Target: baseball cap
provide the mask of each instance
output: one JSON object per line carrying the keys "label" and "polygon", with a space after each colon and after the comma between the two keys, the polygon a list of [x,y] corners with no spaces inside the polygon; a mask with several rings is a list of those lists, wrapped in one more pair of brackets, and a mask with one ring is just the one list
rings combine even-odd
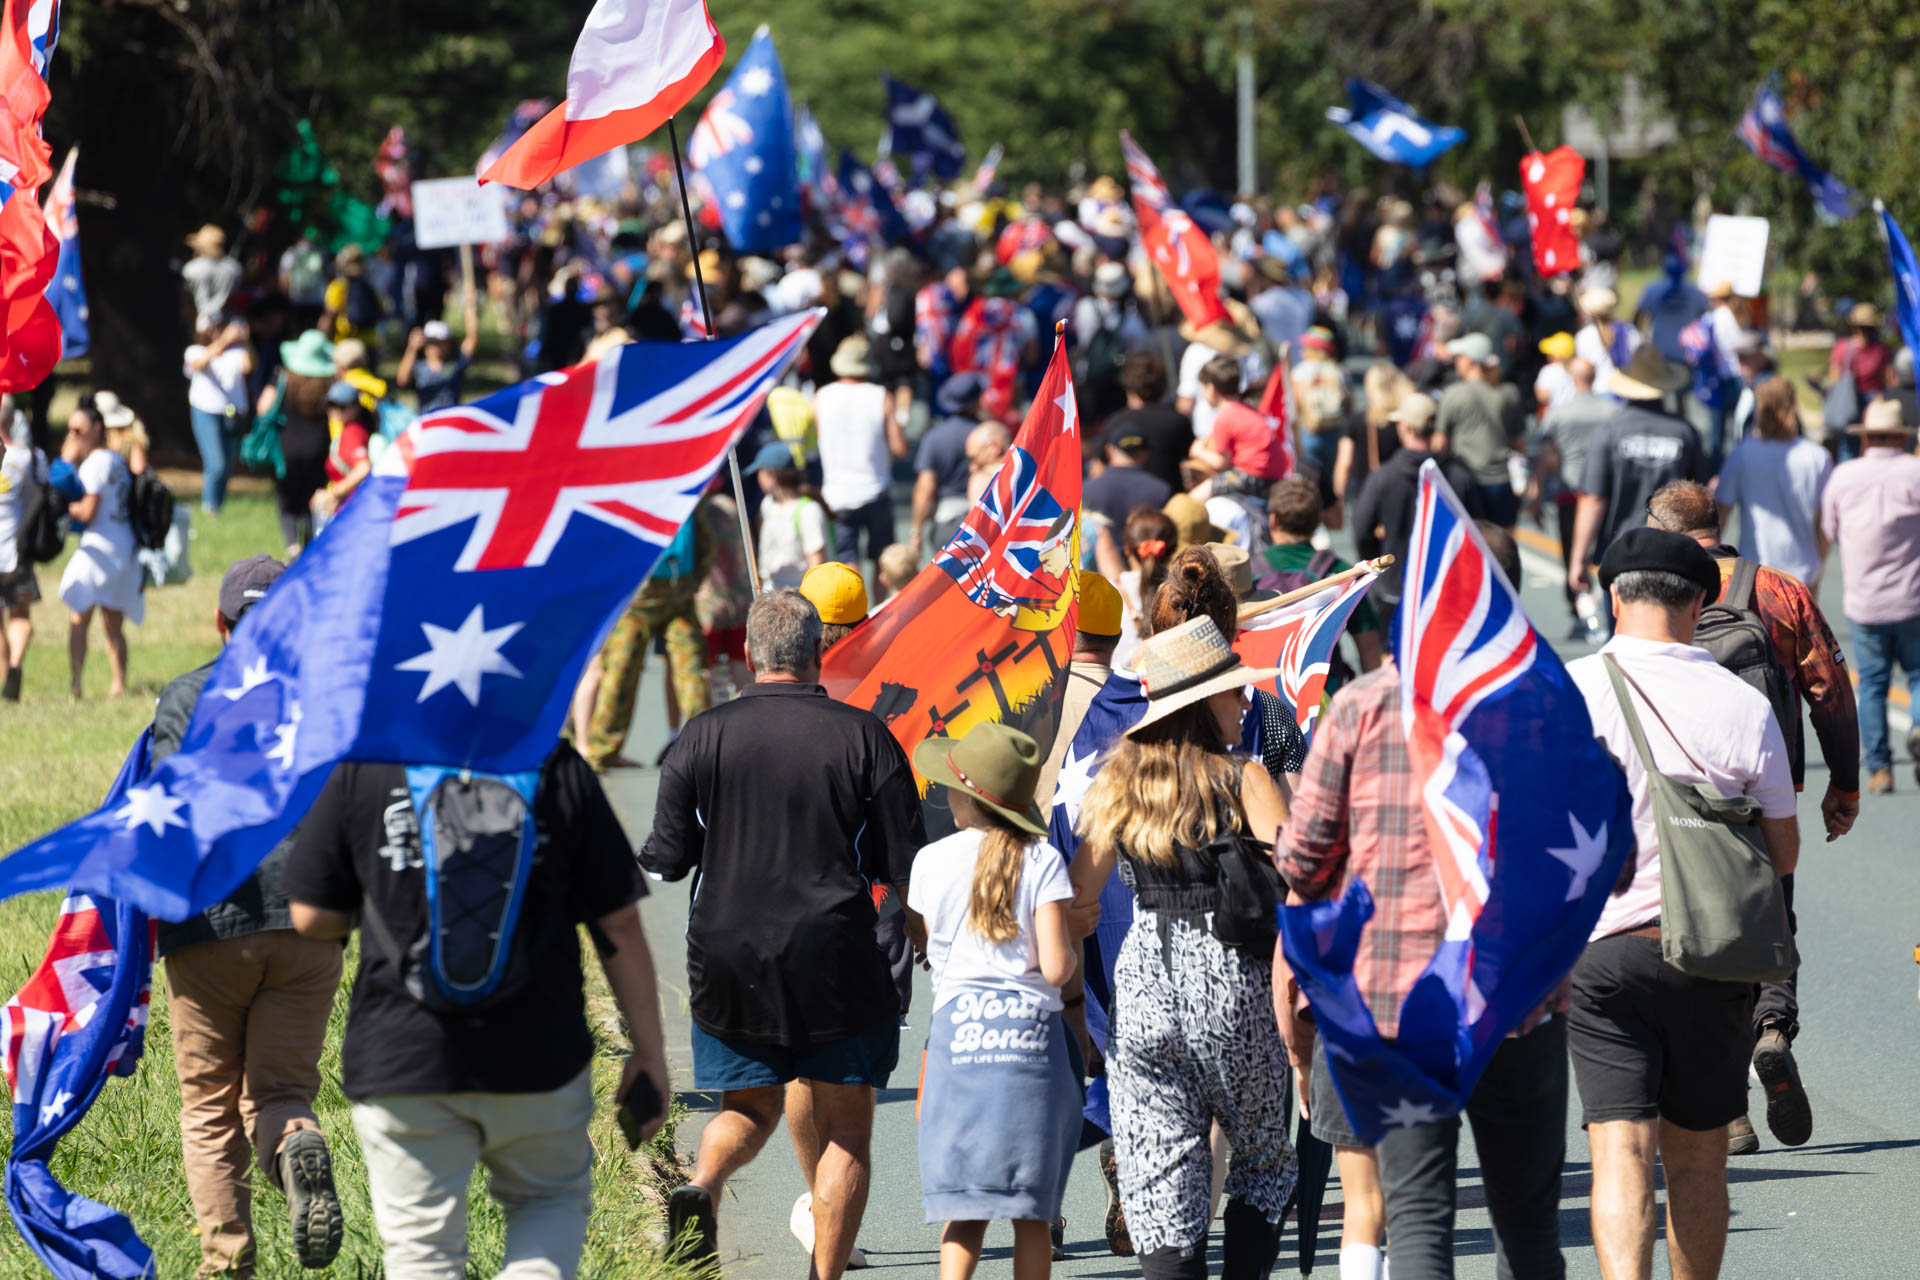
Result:
{"label": "baseball cap", "polygon": [[795,459],[793,448],[786,441],[774,440],[765,443],[747,466],[743,468],[743,474],[750,474],[763,469],[780,469],[799,468],[802,464]]}
{"label": "baseball cap", "polygon": [[1437,406],[1432,397],[1420,392],[1414,392],[1405,396],[1388,415],[1388,421],[1404,425],[1416,431],[1424,431],[1428,429],[1437,413]]}
{"label": "baseball cap", "polygon": [[1093,637],[1118,639],[1122,629],[1122,600],[1120,594],[1110,581],[1100,573],[1090,570],[1081,570],[1079,574],[1079,596],[1076,628],[1078,632]]}
{"label": "baseball cap", "polygon": [[1106,446],[1125,452],[1132,452],[1147,448],[1147,439],[1137,426],[1123,422],[1112,427],[1105,433],[1104,442]]}
{"label": "baseball cap", "polygon": [[1469,333],[1448,343],[1445,348],[1445,353],[1450,357],[1464,357],[1477,364],[1489,361],[1494,355],[1493,345],[1489,337],[1480,333]]}
{"label": "baseball cap", "polygon": [[1721,576],[1713,559],[1692,537],[1652,527],[1634,527],[1623,534],[1607,550],[1599,567],[1599,582],[1603,589],[1608,588],[1620,574],[1635,571],[1655,571],[1675,574],[1700,587],[1708,598],[1717,598],[1721,588]]}
{"label": "baseball cap", "polygon": [[1556,332],[1538,342],[1538,350],[1543,354],[1555,359],[1565,360],[1572,357],[1575,352],[1575,342],[1572,334],[1564,332]]}
{"label": "baseball cap", "polygon": [[815,607],[824,623],[836,625],[851,625],[862,621],[868,616],[868,601],[864,581],[858,571],[845,563],[827,562],[809,569],[803,577],[799,590]]}
{"label": "baseball cap", "polygon": [[451,339],[451,330],[449,325],[442,320],[434,319],[426,322],[422,328],[424,340],[430,342],[445,342]]}
{"label": "baseball cap", "polygon": [[284,571],[287,566],[269,555],[258,554],[248,558],[234,562],[223,577],[218,595],[218,611],[230,622],[237,622],[247,609],[264,597],[268,590]]}
{"label": "baseball cap", "polygon": [[357,404],[360,397],[359,390],[346,381],[334,381],[327,392],[327,403],[332,406],[346,407]]}

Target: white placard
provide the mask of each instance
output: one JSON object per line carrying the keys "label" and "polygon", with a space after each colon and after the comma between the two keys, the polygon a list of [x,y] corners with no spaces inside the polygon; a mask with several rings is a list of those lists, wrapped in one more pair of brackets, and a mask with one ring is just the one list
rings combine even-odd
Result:
{"label": "white placard", "polygon": [[509,234],[505,208],[497,191],[482,188],[475,177],[415,181],[411,187],[414,210],[415,242],[420,249],[434,249],[452,246],[493,244],[505,240]]}
{"label": "white placard", "polygon": [[1737,297],[1759,298],[1764,288],[1769,225],[1767,218],[1716,214],[1709,217],[1700,249],[1697,279],[1700,289],[1708,291],[1721,282],[1730,283]]}

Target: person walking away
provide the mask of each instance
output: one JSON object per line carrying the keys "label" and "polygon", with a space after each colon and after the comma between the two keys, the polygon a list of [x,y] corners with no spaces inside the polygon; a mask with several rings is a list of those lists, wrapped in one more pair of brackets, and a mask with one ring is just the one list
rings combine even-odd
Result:
{"label": "person walking away", "polygon": [[[1114,665],[1130,669],[1133,652],[1150,631],[1151,607],[1158,589],[1166,577],[1173,556],[1180,548],[1179,529],[1172,517],[1163,510],[1139,508],[1129,514],[1121,536],[1122,556],[1114,558],[1118,569],[1102,566],[1102,572],[1113,582],[1123,601],[1123,627],[1114,654]],[[1103,539],[1101,549],[1110,545]]]}
{"label": "person walking away", "polygon": [[1370,366],[1363,378],[1364,406],[1349,415],[1340,433],[1332,477],[1332,489],[1343,511],[1351,511],[1368,477],[1398,448],[1398,434],[1389,417],[1404,399],[1415,391],[1411,380],[1391,363],[1380,361]]}
{"label": "person walking away", "polygon": [[395,376],[395,385],[415,391],[418,412],[423,415],[462,403],[464,382],[479,347],[480,329],[477,299],[473,291],[468,289],[463,298],[463,331],[456,355],[451,328],[440,318],[431,319],[412,331]]}
{"label": "person walking away", "polygon": [[80,700],[90,624],[96,611],[100,614],[110,674],[108,696],[113,699],[125,694],[128,650],[124,624],[145,619],[141,572],[128,506],[133,478],[125,460],[106,444],[106,422],[91,400],[84,400],[70,418],[60,458],[73,470],[68,513],[72,526],[82,530],[79,546],[63,572],[58,595],[69,610],[70,697]]}
{"label": "person walking away", "polygon": [[1706,784],[1725,797],[1753,797],[1767,854],[1778,874],[1792,873],[1800,848],[1785,740],[1767,698],[1692,644],[1704,600],[1720,590],[1720,572],[1697,542],[1680,534],[1642,527],[1629,530],[1606,550],[1599,578],[1612,597],[1617,633],[1598,654],[1569,662],[1567,671],[1587,702],[1596,735],[1623,766],[1632,797],[1637,851],[1622,887],[1609,897],[1572,976],[1567,1036],[1593,1162],[1592,1230],[1602,1275],[1651,1280],[1655,1231],[1655,1160],[1665,1168],[1668,1255],[1675,1275],[1710,1280],[1720,1273],[1728,1230],[1728,1125],[1746,1111],[1746,1076],[1754,1052],[1751,986],[1687,976],[1661,958],[1661,834],[1654,817],[1652,784],[1608,671],[1616,663],[1645,727],[1651,767],[1681,786]]}
{"label": "person walking away", "polygon": [[[1354,961],[1356,979],[1383,1038],[1395,1038],[1405,998],[1446,935],[1446,914],[1401,720],[1399,673],[1390,660],[1349,684],[1332,702],[1313,741],[1278,848],[1277,861],[1294,903],[1336,900],[1356,877],[1375,889],[1376,915]],[[1325,1049],[1310,1020],[1295,1014],[1294,985],[1283,957],[1275,956],[1275,989],[1284,996],[1281,1015],[1302,1103],[1314,1135],[1334,1146],[1347,1212],[1342,1231],[1341,1280],[1379,1280],[1385,1272],[1381,1237],[1390,1239],[1392,1276],[1424,1279],[1453,1276],[1459,1117],[1393,1130],[1375,1151],[1359,1144],[1334,1086]],[[1551,1000],[1490,1061],[1467,1104],[1503,1277],[1564,1276],[1558,1219],[1568,1089],[1565,1022],[1546,1017]],[[1491,550],[1511,582],[1519,578],[1518,550],[1505,532],[1485,523]]]}
{"label": "person walking away", "polygon": [[[1283,594],[1352,568],[1330,551],[1315,550],[1311,540],[1320,523],[1319,492],[1310,480],[1296,476],[1274,483],[1267,496],[1269,547],[1260,561],[1252,567],[1257,570],[1255,587]],[[1370,601],[1362,600],[1352,613],[1345,631],[1354,648],[1358,669],[1363,672],[1377,668],[1383,659],[1379,618]],[[1327,682],[1327,694],[1335,693],[1351,674],[1336,655]]]}
{"label": "person walking away", "polygon": [[925,544],[922,537],[931,522],[933,550],[941,549],[960,525],[970,507],[967,490],[970,468],[965,448],[969,434],[980,425],[979,400],[986,381],[980,373],[964,373],[946,379],[932,397],[938,416],[921,438],[914,462],[916,477],[911,500],[911,524],[906,545],[913,549],[917,564]]}
{"label": "person walking away", "polygon": [[184,357],[184,374],[189,380],[188,400],[194,439],[201,456],[203,473],[201,507],[204,514],[216,517],[224,504],[228,480],[249,415],[248,380],[255,366],[246,322],[236,319],[221,322],[217,317],[215,323],[201,327]]}
{"label": "person walking away", "polygon": [[1137,434],[1145,441],[1146,455],[1141,468],[1165,482],[1171,491],[1180,488],[1180,469],[1195,437],[1189,417],[1167,402],[1168,383],[1166,362],[1156,350],[1131,351],[1121,366],[1120,381],[1126,396],[1126,407],[1108,419],[1107,433]]}
{"label": "person walking away", "polygon": [[[1746,303],[1735,296],[1731,283],[1722,279],[1708,289],[1708,297],[1712,305],[1707,324],[1708,334],[1713,346],[1715,362],[1720,369],[1742,369],[1741,351],[1749,336],[1746,329]],[[1739,397],[1722,396],[1711,408],[1711,460],[1716,464],[1725,454],[1729,424],[1736,413]]]}
{"label": "person walking away", "polygon": [[1398,433],[1400,447],[1366,482],[1352,515],[1356,551],[1365,560],[1391,553],[1395,559],[1382,573],[1372,592],[1382,614],[1390,617],[1401,596],[1401,584],[1417,506],[1420,467],[1430,456],[1438,463],[1442,476],[1470,514],[1477,518],[1485,511],[1480,490],[1464,463],[1439,449],[1435,430],[1438,405],[1422,392],[1407,395],[1390,418]]}
{"label": "person walking away", "polygon": [[226,233],[215,224],[206,224],[184,241],[195,255],[181,267],[181,277],[190,292],[194,308],[196,331],[215,325],[218,317],[228,312],[232,296],[243,280],[243,270],[240,263],[228,254]]}
{"label": "person walking away", "polygon": [[893,461],[907,457],[909,450],[901,425],[888,411],[888,391],[876,381],[867,338],[859,334],[842,341],[829,366],[836,380],[816,390],[814,403],[823,478],[820,497],[835,516],[835,558],[857,566],[862,561],[862,542],[868,561],[894,541],[894,517],[890,488]]}
{"label": "person walking away", "polygon": [[1662,256],[1662,275],[1642,291],[1636,304],[1633,320],[1636,327],[1644,325],[1652,343],[1670,363],[1687,364],[1687,354],[1680,340],[1680,333],[1685,327],[1709,312],[1714,305],[1707,295],[1686,278],[1687,261],[1684,253],[1669,248]]}
{"label": "person walking away", "polygon": [[786,1083],[800,1079],[811,1092],[819,1152],[799,1152],[803,1170],[813,1164],[814,1280],[839,1280],[854,1244],[868,1193],[874,1089],[885,1084],[898,1058],[898,1000],[885,958],[874,944],[873,882],[906,896],[912,854],[925,843],[917,784],[906,756],[883,723],[869,712],[830,699],[818,682],[821,622],[815,607],[797,591],[777,590],[756,600],[748,616],[748,655],[757,682],[736,699],[692,720],[664,761],[653,825],[639,858],[646,871],[672,882],[697,871],[700,878],[687,929],[695,1088],[722,1093],[721,1109],[702,1130],[693,1178],[668,1198],[672,1237],[692,1229],[696,1262],[716,1255],[715,1205],[726,1182],[757,1155],[780,1121]]}
{"label": "person walking away", "polygon": [[[585,925],[633,1046],[620,1071],[615,1100],[631,1101],[642,1139],[659,1129],[670,1093],[655,972],[637,904],[647,891],[622,828],[593,774],[570,747],[559,743],[547,759],[531,802],[535,847],[519,851],[527,878],[501,983],[481,1005],[451,1006],[443,997],[438,961],[422,960],[428,931],[485,928],[485,924],[443,924],[427,892],[422,825],[403,764],[350,762],[337,766],[295,834],[281,875],[294,927],[306,938],[343,939],[359,924],[367,930],[347,1015],[340,1074],[365,1163],[374,1221],[384,1246],[384,1272],[392,1280],[437,1280],[466,1274],[469,1262],[467,1195],[476,1165],[485,1164],[506,1225],[502,1277],[568,1277],[577,1271],[586,1233],[595,1153],[587,1132],[594,1106],[590,1066],[596,1043],[586,1019],[578,927]],[[459,794],[448,789],[465,779],[453,774],[436,788],[425,819],[442,842]]]}
{"label": "person walking away", "polygon": [[1540,340],[1536,349],[1547,359],[1535,376],[1533,387],[1535,412],[1542,417],[1552,409],[1568,402],[1577,393],[1568,367],[1574,356],[1574,339],[1572,333],[1558,332]]}
{"label": "person walking away", "polygon": [[376,287],[367,277],[365,250],[358,243],[348,243],[335,254],[335,277],[328,284],[324,293],[323,314],[318,327],[330,341],[339,342],[356,339],[372,345],[378,341],[378,328],[387,310]]}
{"label": "person walking away", "polygon": [[33,634],[31,607],[41,599],[35,568],[22,537],[28,510],[27,498],[37,490],[45,493],[50,482],[45,458],[34,446],[25,415],[14,410],[11,396],[0,397],[0,487],[0,625],[0,700],[19,702],[24,662]]}
{"label": "person walking away", "polygon": [[1840,378],[1852,376],[1859,402],[1863,404],[1887,391],[1889,367],[1894,355],[1881,336],[1882,317],[1874,305],[1865,301],[1854,304],[1846,317],[1848,333],[1832,346],[1825,380],[1829,386]]}
{"label": "person walking away", "polygon": [[1299,356],[1291,371],[1294,402],[1299,414],[1300,439],[1305,461],[1330,475],[1337,457],[1341,428],[1349,408],[1350,390],[1345,372],[1336,360],[1334,334],[1317,325],[1308,329],[1299,339]]}
{"label": "person walking away", "polygon": [[296,333],[316,326],[324,308],[326,284],[326,260],[309,227],[302,226],[297,238],[281,255],[278,266],[279,286],[290,302],[290,324]]}
{"label": "person walking away", "polygon": [[803,491],[806,476],[794,461],[793,450],[787,443],[777,440],[764,444],[746,471],[755,475],[762,494],[757,562],[762,590],[797,589],[806,570],[825,562],[832,545],[832,525],[821,502]]}
{"label": "person walking away", "polygon": [[[1594,433],[1617,414],[1619,402],[1595,392],[1595,371],[1591,362],[1577,356],[1566,363],[1573,395],[1563,403],[1545,411],[1541,420],[1541,441],[1532,489],[1532,501],[1536,504],[1549,496],[1554,503],[1556,531],[1565,570],[1571,569],[1578,510],[1589,446]],[[1568,584],[1564,588],[1572,620],[1570,639],[1585,639],[1590,631],[1577,606],[1579,594]]]}
{"label": "person walking away", "polygon": [[1512,484],[1508,461],[1520,450],[1521,427],[1517,388],[1499,383],[1499,357],[1485,334],[1470,333],[1449,343],[1444,351],[1453,359],[1457,380],[1444,391],[1439,399],[1437,430],[1450,453],[1469,468],[1487,517],[1506,529],[1518,522],[1519,501]]}
{"label": "person walking away", "polygon": [[1035,740],[1009,726],[983,722],[959,739],[929,738],[914,750],[914,770],[945,789],[957,831],[917,854],[908,907],[923,924],[934,983],[934,1015],[919,1116],[919,1158],[926,1220],[945,1223],[940,1252],[940,1280],[969,1280],[977,1268],[988,1222],[1011,1219],[1014,1233],[1014,1272],[1018,1280],[1045,1280],[1052,1268],[1050,1228],[1059,1215],[1081,1128],[1081,1076],[1084,1065],[1062,1015],[1064,988],[1077,973],[1080,936],[1069,919],[1074,893],[1062,854],[1045,839],[1046,824],[1036,799],[1042,761]]}
{"label": "person walking away", "polygon": [[332,344],[317,330],[309,330],[280,346],[284,376],[263,392],[257,406],[258,417],[273,425],[283,461],[274,481],[280,528],[288,559],[296,556],[313,536],[311,505],[313,495],[326,483],[326,461],[332,445],[326,398],[335,378]]}
{"label": "person walking away", "polygon": [[1242,666],[1214,618],[1203,615],[1152,636],[1141,647],[1138,666],[1150,700],[1147,712],[1111,751],[1083,801],[1077,826],[1083,841],[1070,869],[1077,907],[1092,907],[1116,864],[1135,896],[1135,915],[1113,974],[1115,996],[1106,1054],[1120,1194],[1128,1230],[1147,1280],[1205,1277],[1213,1168],[1207,1139],[1216,1120],[1232,1148],[1227,1177],[1222,1276],[1232,1280],[1266,1277],[1278,1251],[1280,1215],[1295,1186],[1298,1165],[1288,1138],[1285,1056],[1273,1015],[1270,932],[1231,948],[1215,934],[1208,914],[1250,913],[1249,924],[1272,930],[1274,903],[1227,902],[1218,886],[1224,859],[1235,859],[1235,873],[1261,878],[1269,859],[1263,839],[1285,819],[1285,804],[1263,765],[1229,754],[1240,737],[1248,685],[1272,676]]}
{"label": "person walking away", "polygon": [[[295,1250],[302,1267],[329,1266],[342,1243],[344,1223],[334,1186],[329,1149],[313,1109],[329,1018],[341,978],[343,949],[338,941],[303,937],[295,931],[282,875],[293,839],[289,835],[227,898],[181,923],[159,922],[155,955],[164,962],[187,1183],[201,1244],[200,1278],[252,1273],[255,1263],[249,1157],[287,1198]],[[172,680],[162,689],[154,715],[152,749],[155,765],[178,751],[217,658]],[[261,554],[233,563],[222,580],[214,623],[224,645],[246,611],[266,595],[285,567],[278,561]]]}
{"label": "person walking away", "polygon": [[[1859,678],[1859,717],[1868,791],[1876,795],[1893,792],[1892,755],[1887,724],[1887,693],[1895,663],[1905,672],[1914,706],[1920,706],[1920,460],[1913,453],[1915,427],[1902,422],[1898,400],[1881,399],[1866,406],[1863,423],[1849,429],[1863,444],[1862,455],[1836,466],[1821,501],[1821,533],[1840,553],[1843,587],[1843,611],[1848,620]],[[1908,733],[1907,747],[1920,783],[1920,727]]]}
{"label": "person walking away", "polygon": [[1618,306],[1617,296],[1609,286],[1585,289],[1578,296],[1579,308],[1589,321],[1575,334],[1575,353],[1589,362],[1595,369],[1596,385],[1611,389],[1611,378],[1616,369],[1624,369],[1643,344],[1643,340],[1637,328],[1613,318]]}
{"label": "person walking away", "polygon": [[1822,495],[1834,465],[1826,449],[1802,436],[1800,413],[1792,385],[1782,378],[1763,383],[1756,395],[1756,435],[1737,444],[1722,466],[1715,491],[1722,524],[1730,512],[1738,511],[1741,539],[1755,563],[1778,569],[1817,589],[1828,548],[1818,528]]}
{"label": "person walking away", "polygon": [[1059,776],[1074,736],[1094,698],[1112,675],[1115,649],[1120,639],[1123,623],[1123,604],[1119,593],[1110,580],[1093,570],[1080,570],[1075,642],[1062,696],[1060,720],[1051,749],[1043,763],[1034,794],[1049,805],[1053,799]]}

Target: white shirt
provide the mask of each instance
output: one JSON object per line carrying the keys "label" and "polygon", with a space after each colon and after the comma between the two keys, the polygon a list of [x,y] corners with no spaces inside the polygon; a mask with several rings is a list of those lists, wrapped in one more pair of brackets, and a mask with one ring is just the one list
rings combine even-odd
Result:
{"label": "white shirt", "polygon": [[1609,346],[1609,338],[1612,332],[1625,332],[1624,353],[1629,358],[1641,346],[1642,338],[1637,329],[1618,321],[1613,321],[1608,324],[1615,327],[1605,332],[1596,324],[1590,323],[1580,329],[1575,338],[1576,355],[1589,361],[1595,368],[1594,388],[1602,393],[1609,392],[1610,376],[1617,366]]}
{"label": "white shirt", "polygon": [[1724,301],[1714,307],[1709,317],[1709,332],[1718,352],[1723,369],[1730,372],[1739,370],[1739,345],[1743,335],[1741,325],[1730,305]]}
{"label": "white shirt", "polygon": [[7,442],[0,454],[0,575],[10,574],[19,567],[20,562],[17,550],[17,536],[27,488],[34,480],[35,460],[33,449]]}
{"label": "white shirt", "polygon": [[886,389],[876,383],[835,381],[820,387],[815,394],[815,411],[822,476],[822,498],[837,512],[847,512],[864,506],[887,493],[893,460],[886,438]]}
{"label": "white shirt", "polygon": [[190,381],[189,402],[192,409],[223,416],[231,409],[245,405],[247,398],[246,380],[249,357],[245,347],[236,345],[223,349],[201,368],[195,369],[193,362],[206,356],[207,347],[196,343],[186,350],[183,371]]}
{"label": "white shirt", "polygon": [[808,567],[808,556],[827,551],[827,529],[825,513],[820,504],[812,499],[803,497],[785,500],[768,498],[761,507],[761,528],[758,550],[758,568],[766,589],[797,589]]}
{"label": "white shirt", "polygon": [[1047,841],[1037,838],[1028,846],[1012,908],[1019,935],[1005,943],[991,943],[968,925],[973,877],[983,832],[964,829],[921,849],[914,860],[906,905],[925,919],[928,934],[927,953],[933,972],[936,1009],[964,991],[1029,993],[1038,998],[1042,1009],[1057,1013],[1063,1006],[1059,990],[1048,983],[1040,971],[1033,924],[1040,905],[1071,900],[1073,893],[1062,854]]}
{"label": "white shirt", "polygon": [[1570,401],[1576,393],[1571,375],[1563,364],[1550,363],[1542,367],[1536,377],[1534,387],[1536,402],[1543,402],[1547,409],[1556,408]]}
{"label": "white shirt", "polygon": [[[1659,920],[1661,897],[1659,843],[1651,806],[1651,788],[1609,680],[1602,656],[1611,653],[1685,743],[1685,755],[1638,694],[1629,689],[1657,770],[1683,784],[1707,782],[1724,794],[1756,797],[1766,818],[1786,818],[1796,815],[1795,796],[1784,739],[1766,697],[1721,666],[1703,648],[1618,635],[1597,654],[1567,663],[1568,673],[1585,697],[1596,736],[1623,766],[1632,796],[1637,850],[1635,878],[1624,895],[1610,896],[1589,938],[1595,940]],[[1697,771],[1689,761],[1688,754],[1702,767]]]}

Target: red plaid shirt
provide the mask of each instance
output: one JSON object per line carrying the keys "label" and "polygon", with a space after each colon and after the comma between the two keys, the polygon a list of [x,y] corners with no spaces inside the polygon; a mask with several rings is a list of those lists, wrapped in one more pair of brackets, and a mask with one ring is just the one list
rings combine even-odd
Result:
{"label": "red plaid shirt", "polygon": [[1445,913],[1400,719],[1398,674],[1391,661],[1350,683],[1335,696],[1316,732],[1279,844],[1279,868],[1293,890],[1307,901],[1337,897],[1355,875],[1364,879],[1376,903],[1375,915],[1361,941],[1354,976],[1382,1036],[1395,1037],[1403,998],[1435,954],[1445,932]]}

